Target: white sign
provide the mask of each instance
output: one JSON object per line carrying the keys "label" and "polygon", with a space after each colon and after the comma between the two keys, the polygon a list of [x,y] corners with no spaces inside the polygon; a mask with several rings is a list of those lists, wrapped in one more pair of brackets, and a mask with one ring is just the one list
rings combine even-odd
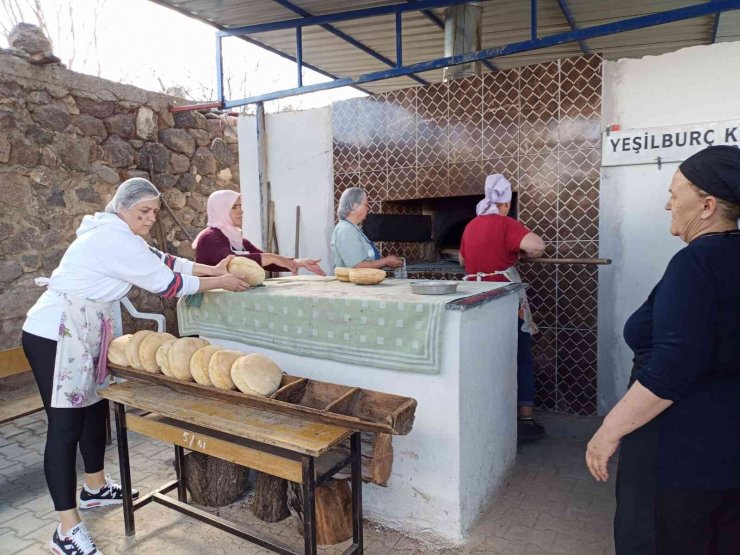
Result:
{"label": "white sign", "polygon": [[602,143],[602,166],[613,166],[681,162],[698,151],[713,145],[730,145],[740,147],[740,120],[652,128],[604,133]]}

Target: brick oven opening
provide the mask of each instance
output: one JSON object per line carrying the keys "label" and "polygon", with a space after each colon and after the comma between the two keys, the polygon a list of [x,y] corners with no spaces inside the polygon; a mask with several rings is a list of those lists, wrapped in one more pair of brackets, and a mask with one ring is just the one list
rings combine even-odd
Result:
{"label": "brick oven opening", "polygon": [[[462,236],[466,226],[475,216],[475,210],[477,203],[484,197],[480,196],[464,196],[462,197],[450,197],[443,199],[435,199],[430,202],[430,206],[432,214],[432,222],[436,261],[457,263]],[[512,206],[508,217],[517,218],[517,194],[513,193]]]}

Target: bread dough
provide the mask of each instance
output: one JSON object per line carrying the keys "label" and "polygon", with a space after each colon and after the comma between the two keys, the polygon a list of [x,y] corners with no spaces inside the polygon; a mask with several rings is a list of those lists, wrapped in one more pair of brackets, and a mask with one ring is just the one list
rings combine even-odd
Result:
{"label": "bread dough", "polygon": [[169,377],[173,377],[173,376],[169,369],[169,363],[168,354],[171,347],[175,342],[177,340],[175,339],[163,342],[156,352],[156,360],[159,370],[165,375]]}
{"label": "bread dough", "polygon": [[139,370],[143,370],[139,356],[139,348],[143,340],[148,336],[156,332],[150,330],[142,330],[134,333],[131,338],[126,344],[125,351],[128,365]]}
{"label": "bread dough", "polygon": [[129,365],[127,358],[126,359],[125,346],[131,338],[133,334],[127,334],[116,338],[111,342],[108,348],[107,358],[109,363],[125,367]]}
{"label": "bread dough", "polygon": [[336,267],[334,271],[335,271],[335,276],[338,281],[349,282],[349,273],[352,268],[340,267]]}
{"label": "bread dough", "polygon": [[142,368],[148,372],[156,374],[160,372],[156,358],[156,354],[159,348],[164,342],[176,339],[175,336],[168,333],[160,333],[156,332],[146,336],[141,343],[139,347],[139,357]]}
{"label": "bread dough", "polygon": [[237,256],[230,261],[227,268],[230,273],[246,281],[251,286],[259,285],[265,280],[266,274],[264,269],[256,262],[248,258]]}
{"label": "bread dough", "polygon": [[208,386],[214,386],[209,377],[209,364],[213,354],[225,348],[214,345],[208,345],[197,350],[193,355],[190,362],[190,371],[193,378],[198,384]]}
{"label": "bread dough", "polygon": [[238,389],[244,393],[252,395],[263,396],[271,396],[280,386],[283,373],[278,365],[265,355],[258,353],[253,353],[241,357],[234,362],[231,369],[231,379]]}
{"label": "bread dough", "polygon": [[208,341],[204,339],[192,337],[184,337],[176,340],[171,346],[167,355],[168,361],[168,367],[173,377],[185,381],[194,381],[190,371],[190,362],[194,353],[201,348],[210,345]]}
{"label": "bread dough", "polygon": [[220,389],[232,390],[236,387],[231,377],[231,370],[232,364],[245,354],[239,351],[224,349],[215,353],[211,358],[209,365],[209,378],[213,385]]}
{"label": "bread dough", "polygon": [[375,285],[381,283],[386,277],[386,273],[384,270],[367,268],[351,269],[349,275],[349,281],[355,284],[364,285]]}

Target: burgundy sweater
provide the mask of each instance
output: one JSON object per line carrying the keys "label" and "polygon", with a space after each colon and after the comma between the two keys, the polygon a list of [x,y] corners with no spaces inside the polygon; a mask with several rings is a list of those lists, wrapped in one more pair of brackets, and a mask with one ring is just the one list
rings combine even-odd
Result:
{"label": "burgundy sweater", "polygon": [[[210,265],[216,265],[229,255],[235,254],[232,250],[228,239],[218,228],[207,228],[199,238],[195,253],[195,262]],[[262,263],[262,254],[263,252],[246,239],[243,239],[243,246],[245,251],[250,254],[244,255],[239,255],[253,260],[262,266],[265,270],[275,272],[284,272],[289,270],[278,265],[272,264],[265,266]]]}

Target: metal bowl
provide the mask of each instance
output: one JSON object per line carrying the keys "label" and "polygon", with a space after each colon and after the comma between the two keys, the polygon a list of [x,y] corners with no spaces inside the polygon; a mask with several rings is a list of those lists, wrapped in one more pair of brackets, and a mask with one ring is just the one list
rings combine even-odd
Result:
{"label": "metal bowl", "polygon": [[411,291],[416,294],[427,295],[441,295],[455,293],[460,282],[450,281],[424,280],[422,281],[415,281],[410,283]]}

